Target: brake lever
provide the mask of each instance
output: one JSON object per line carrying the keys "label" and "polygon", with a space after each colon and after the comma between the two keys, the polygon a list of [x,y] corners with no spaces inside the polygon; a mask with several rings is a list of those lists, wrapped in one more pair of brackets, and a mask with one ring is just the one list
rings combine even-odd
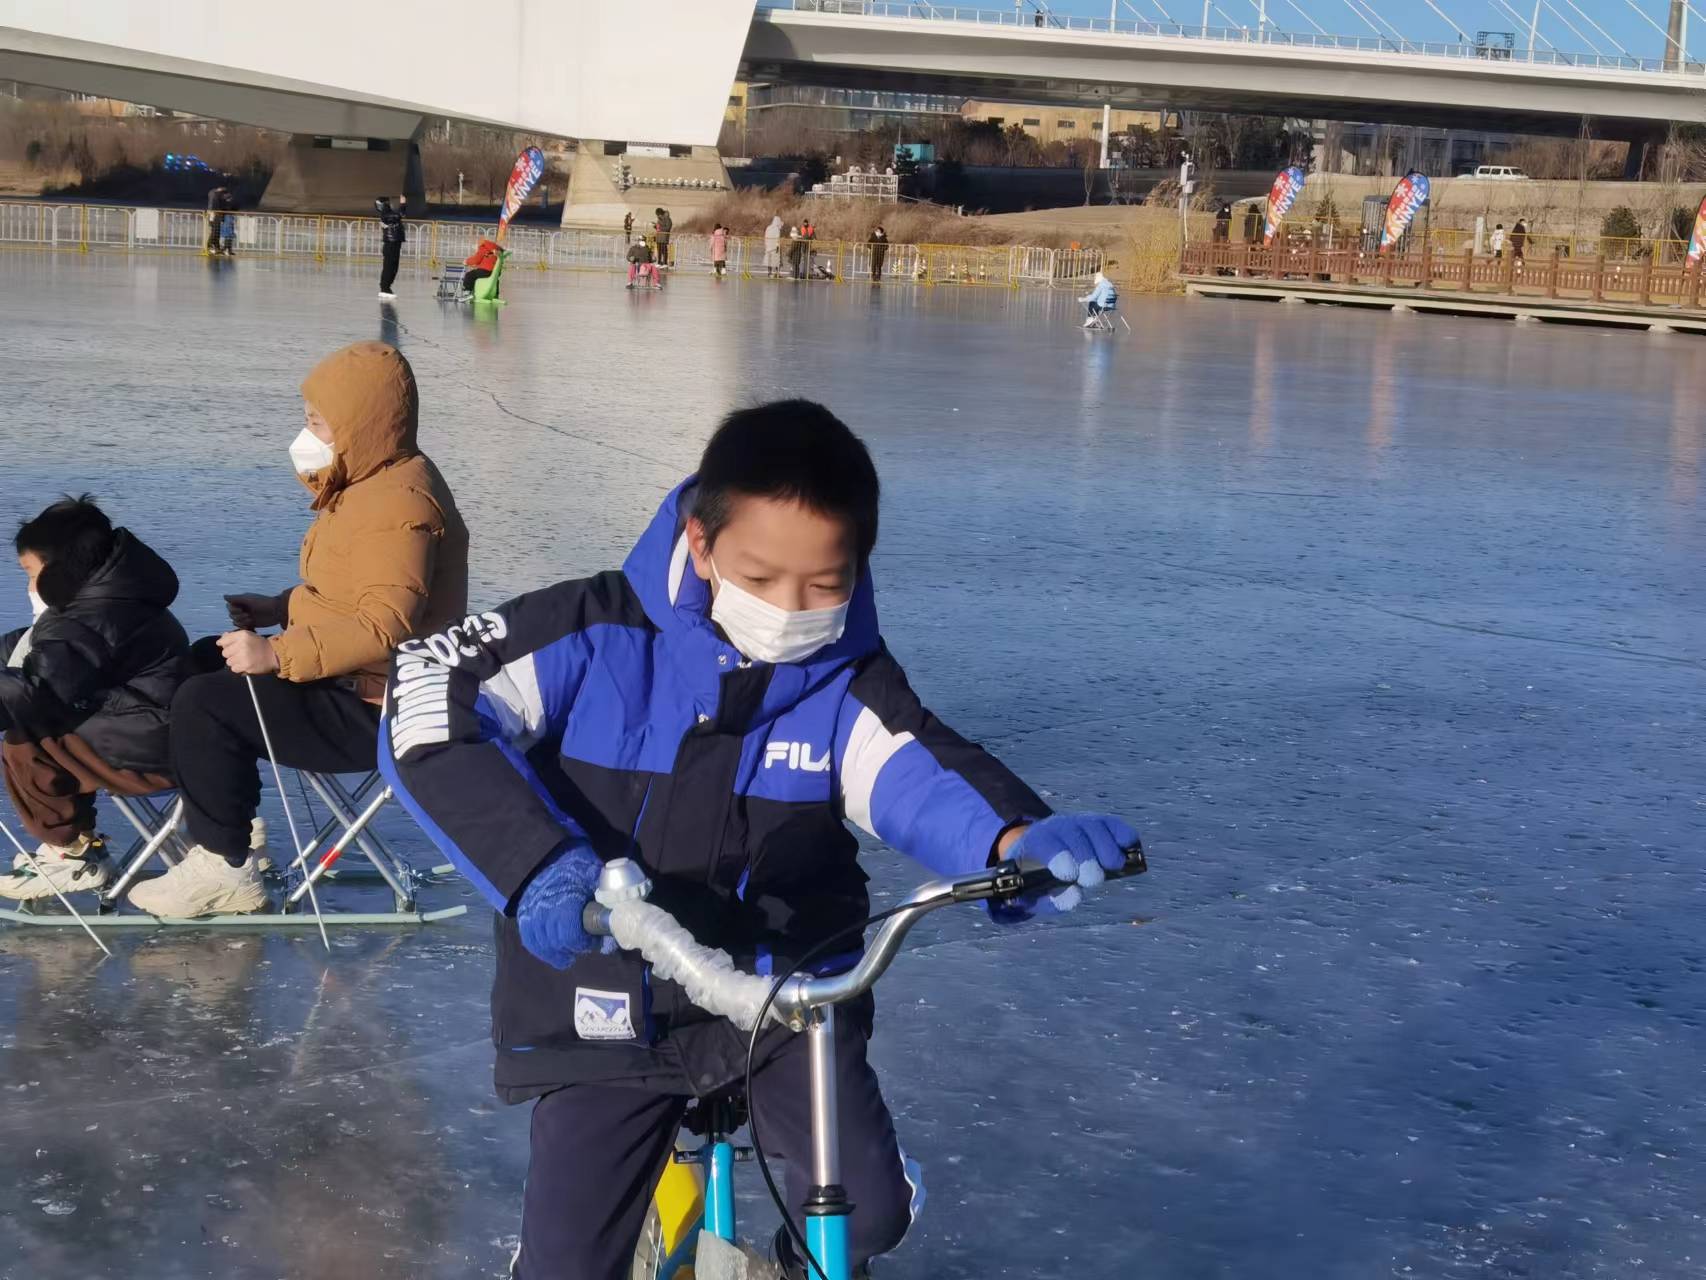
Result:
{"label": "brake lever", "polygon": [[[1005,860],[990,868],[984,875],[954,887],[955,901],[1008,900],[1036,892],[1065,886],[1066,882],[1059,881],[1040,860],[1029,858]],[[1124,862],[1122,867],[1112,870],[1103,869],[1105,878],[1111,880],[1127,878],[1147,871],[1147,863],[1140,839],[1123,848]]]}

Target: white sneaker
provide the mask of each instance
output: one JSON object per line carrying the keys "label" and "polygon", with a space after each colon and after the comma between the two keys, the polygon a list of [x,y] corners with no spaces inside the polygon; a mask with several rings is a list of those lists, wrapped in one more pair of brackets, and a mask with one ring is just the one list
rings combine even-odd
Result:
{"label": "white sneaker", "polygon": [[142,882],[130,891],[128,900],[140,910],[159,917],[188,918],[224,914],[244,914],[263,910],[268,904],[268,897],[254,859],[247,859],[241,867],[232,867],[223,857],[196,844],[180,863],[156,879]]}
{"label": "white sneaker", "polygon": [[1088,317],[1084,320],[1082,328],[1090,328],[1094,327],[1096,322],[1094,317]]}
{"label": "white sneaker", "polygon": [[56,887],[62,894],[104,888],[111,875],[104,843],[84,835],[74,846],[58,846],[42,843],[34,853],[40,875],[20,853],[15,857],[13,874],[0,878],[0,897],[21,901],[54,897]]}
{"label": "white sneaker", "polygon": [[380,290],[376,296],[382,300],[393,300],[398,296],[393,292]]}
{"label": "white sneaker", "polygon": [[258,872],[264,875],[273,870],[274,864],[268,852],[268,829],[264,818],[258,816],[251,820],[251,836],[249,846],[251,858]]}

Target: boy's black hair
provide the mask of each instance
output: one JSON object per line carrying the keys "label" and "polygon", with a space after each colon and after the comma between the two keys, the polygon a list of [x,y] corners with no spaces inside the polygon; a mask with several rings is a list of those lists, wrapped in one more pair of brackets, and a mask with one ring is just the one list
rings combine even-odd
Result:
{"label": "boy's black hair", "polygon": [[858,436],[821,404],[803,399],[786,399],[738,410],[725,417],[706,446],[700,462],[692,514],[703,524],[708,545],[713,542],[732,517],[737,498],[756,497],[795,501],[820,514],[845,520],[851,527],[859,566],[865,565],[877,540],[880,485],[870,454]]}
{"label": "boy's black hair", "polygon": [[92,574],[112,555],[115,537],[111,521],[89,494],[74,497],[67,496],[49,506],[35,518],[22,522],[15,536],[16,553],[34,552],[45,564],[36,581],[36,591],[49,606],[62,608],[69,604]]}

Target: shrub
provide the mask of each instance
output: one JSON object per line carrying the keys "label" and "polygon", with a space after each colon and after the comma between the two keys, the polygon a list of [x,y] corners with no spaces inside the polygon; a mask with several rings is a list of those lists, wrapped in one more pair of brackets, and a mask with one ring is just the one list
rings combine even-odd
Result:
{"label": "shrub", "polygon": [[1666,234],[1669,239],[1685,242],[1689,241],[1692,235],[1695,218],[1695,210],[1682,206],[1676,206],[1671,211],[1666,228]]}
{"label": "shrub", "polygon": [[1626,240],[1638,239],[1641,235],[1641,229],[1637,218],[1633,210],[1627,206],[1620,205],[1612,209],[1604,218],[1601,228],[1601,237]]}

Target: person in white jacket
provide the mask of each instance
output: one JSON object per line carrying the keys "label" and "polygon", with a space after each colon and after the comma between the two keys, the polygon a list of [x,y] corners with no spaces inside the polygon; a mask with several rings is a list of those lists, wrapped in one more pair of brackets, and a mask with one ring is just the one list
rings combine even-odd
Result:
{"label": "person in white jacket", "polygon": [[775,215],[767,227],[763,236],[765,260],[768,275],[775,276],[781,267],[781,256],[780,243],[783,232],[783,221],[780,215]]}
{"label": "person in white jacket", "polygon": [[1089,328],[1093,326],[1098,315],[1105,311],[1112,310],[1117,303],[1117,292],[1114,286],[1104,273],[1098,270],[1093,277],[1092,290],[1077,300],[1086,305],[1087,315],[1083,327]]}

